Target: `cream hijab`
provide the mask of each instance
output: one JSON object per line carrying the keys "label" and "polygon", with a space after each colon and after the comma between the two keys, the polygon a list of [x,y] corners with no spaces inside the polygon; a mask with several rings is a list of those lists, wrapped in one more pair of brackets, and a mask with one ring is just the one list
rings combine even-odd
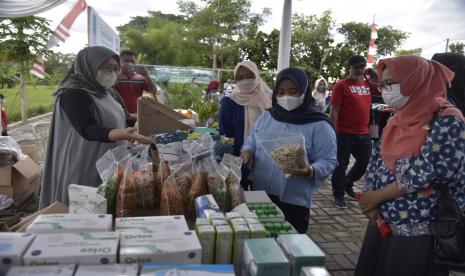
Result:
{"label": "cream hijab", "polygon": [[255,63],[246,60],[238,63],[234,70],[234,76],[235,78],[238,70],[241,66],[246,68],[250,70],[255,76],[255,80],[256,88],[251,91],[240,91],[237,84],[230,97],[233,101],[240,105],[244,106],[245,115],[244,118],[244,140],[248,137],[251,128],[261,113],[263,113],[266,109],[270,108],[272,104],[271,97],[272,93],[271,90],[264,81],[260,78],[260,74],[258,68]]}

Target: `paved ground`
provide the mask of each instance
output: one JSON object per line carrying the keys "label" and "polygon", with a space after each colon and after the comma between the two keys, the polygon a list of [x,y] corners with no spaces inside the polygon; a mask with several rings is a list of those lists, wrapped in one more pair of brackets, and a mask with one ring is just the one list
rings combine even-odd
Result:
{"label": "paved ground", "polygon": [[[314,193],[310,219],[310,225],[308,233],[311,237],[322,249],[326,254],[326,268],[335,276],[340,276],[353,275],[354,270],[358,257],[362,243],[365,230],[368,221],[360,211],[355,201],[353,201],[346,197],[346,201],[348,204],[348,209],[339,209],[334,207],[332,200],[332,194],[330,181],[329,177],[322,186]],[[26,141],[29,143],[35,139],[30,125],[18,125],[14,129],[10,129],[9,133],[16,139]],[[38,203],[35,196],[20,210],[26,213],[32,212]],[[355,190],[361,190],[364,184],[360,180],[355,186]],[[38,119],[41,120],[49,120],[51,115],[47,115]],[[465,276],[465,274],[459,273],[452,273],[449,275],[458,276]]]}

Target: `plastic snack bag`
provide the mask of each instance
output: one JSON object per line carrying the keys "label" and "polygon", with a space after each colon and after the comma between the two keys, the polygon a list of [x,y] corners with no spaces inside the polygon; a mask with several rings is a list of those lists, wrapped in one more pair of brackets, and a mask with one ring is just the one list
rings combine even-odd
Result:
{"label": "plastic snack bag", "polygon": [[127,217],[132,216],[137,205],[137,199],[135,179],[133,175],[133,171],[132,166],[135,158],[133,156],[127,163],[124,169],[123,174],[122,180],[119,184],[117,191],[116,212],[116,217]]}
{"label": "plastic snack bag", "polygon": [[211,170],[208,173],[208,189],[209,193],[213,196],[218,205],[224,213],[229,209],[229,198],[226,183],[226,179],[229,173],[229,169],[223,164],[219,164],[218,166],[212,166]]}

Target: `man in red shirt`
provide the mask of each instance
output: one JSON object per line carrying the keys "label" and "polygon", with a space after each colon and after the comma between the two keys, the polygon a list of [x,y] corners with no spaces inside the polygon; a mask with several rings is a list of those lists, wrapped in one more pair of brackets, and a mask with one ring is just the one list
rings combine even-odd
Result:
{"label": "man in red shirt", "polygon": [[[337,141],[337,156],[339,164],[334,171],[331,178],[335,206],[339,208],[348,208],[344,198],[344,192],[346,192],[350,198],[355,199],[355,193],[353,189],[353,183],[361,178],[364,174],[371,156],[372,145],[369,133],[369,124],[371,101],[371,93],[379,93],[377,85],[368,82],[364,76],[366,61],[364,57],[357,55],[351,57],[348,62],[348,78],[340,81],[333,87],[331,100],[330,115],[331,119],[336,127]],[[355,159],[355,163],[347,175],[345,173],[349,163],[351,153]]]}
{"label": "man in red shirt", "polygon": [[4,98],[5,98],[3,94],[0,93],[0,108],[1,126],[1,135],[4,136],[8,136],[7,132],[8,118],[6,112],[4,108],[4,102],[5,104]]}
{"label": "man in red shirt", "polygon": [[124,101],[125,106],[129,113],[132,124],[137,120],[137,99],[143,95],[143,91],[145,91],[153,94],[153,97],[156,101],[156,87],[152,81],[147,71],[144,67],[136,65],[136,54],[132,51],[127,50],[121,52],[120,58],[121,60],[121,71],[118,76],[117,81],[114,87]]}

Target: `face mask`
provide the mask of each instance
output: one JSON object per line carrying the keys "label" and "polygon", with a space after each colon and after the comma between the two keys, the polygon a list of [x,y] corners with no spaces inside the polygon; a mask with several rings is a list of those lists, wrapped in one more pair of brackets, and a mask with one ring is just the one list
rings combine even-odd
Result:
{"label": "face mask", "polygon": [[317,87],[317,91],[321,92],[325,92],[326,90],[326,86],[322,85],[320,85]]}
{"label": "face mask", "polygon": [[391,84],[389,89],[383,88],[382,91],[382,97],[385,103],[390,107],[397,109],[401,109],[407,102],[409,98],[410,97],[403,96],[400,92],[400,84]]}
{"label": "face mask", "polygon": [[256,80],[254,79],[245,79],[237,82],[236,84],[240,91],[240,92],[245,93],[250,93],[254,91],[256,89],[257,85]]}
{"label": "face mask", "polygon": [[305,94],[302,94],[302,95],[298,97],[292,96],[287,96],[277,97],[277,102],[280,106],[288,111],[291,111],[302,105],[304,100]]}
{"label": "face mask", "polygon": [[106,88],[109,88],[113,86],[117,79],[117,76],[116,72],[113,72],[109,74],[99,70],[97,73],[96,79],[99,83],[101,85]]}

